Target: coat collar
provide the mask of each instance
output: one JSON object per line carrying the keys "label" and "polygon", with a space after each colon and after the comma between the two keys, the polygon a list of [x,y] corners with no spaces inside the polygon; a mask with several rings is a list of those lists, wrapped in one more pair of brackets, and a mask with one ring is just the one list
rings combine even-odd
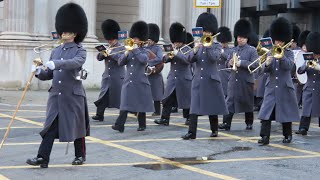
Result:
{"label": "coat collar", "polygon": [[71,48],[76,46],[80,46],[74,42],[69,42],[64,44],[63,43],[62,48],[67,48],[65,49]]}

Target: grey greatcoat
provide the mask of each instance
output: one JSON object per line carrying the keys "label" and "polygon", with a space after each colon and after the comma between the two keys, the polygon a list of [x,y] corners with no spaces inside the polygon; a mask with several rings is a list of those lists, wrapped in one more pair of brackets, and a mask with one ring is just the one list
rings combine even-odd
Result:
{"label": "grey greatcoat", "polygon": [[[258,58],[257,52],[255,48],[246,44],[247,45],[234,47],[233,50],[239,57],[240,62],[240,67],[238,67],[236,71],[231,70],[229,81],[228,83],[227,106],[230,113],[253,112],[254,98],[254,79],[253,75],[248,70],[248,65]],[[232,57],[232,53],[231,52],[229,60],[225,63],[229,64],[229,62]],[[252,66],[255,67],[257,66]]]}
{"label": "grey greatcoat", "polygon": [[163,100],[164,99],[170,96],[174,90],[176,90],[176,94],[178,106],[179,109],[188,109],[190,108],[191,98],[191,88],[192,74],[191,70],[190,63],[188,60],[189,56],[189,54],[184,55],[184,54],[179,51],[178,54],[171,59],[166,55],[164,58],[164,62],[166,63],[171,62],[170,70],[167,79],[167,84],[165,90],[164,96]]}
{"label": "grey greatcoat", "polygon": [[87,103],[85,91],[81,81],[76,79],[82,67],[86,60],[86,50],[79,44],[73,43],[66,43],[54,49],[51,54],[50,61],[54,62],[55,66],[55,70],[42,70],[36,77],[41,80],[52,80],[52,84],[49,90],[49,98],[47,104],[46,119],[43,130],[39,133],[43,137],[49,129],[53,122],[58,117],[59,140],[62,142],[70,142],[76,139],[84,137],[89,134],[89,119]]}
{"label": "grey greatcoat", "polygon": [[121,66],[127,65],[127,69],[122,87],[121,95],[121,99],[120,110],[123,110],[133,112],[154,112],[154,108],[151,90],[150,84],[147,76],[145,73],[145,68],[149,59],[147,50],[144,48],[138,48],[129,52],[128,56],[122,55],[118,63]]}
{"label": "grey greatcoat", "polygon": [[226,62],[228,58],[232,53],[232,49],[228,47],[229,48],[223,48],[220,59],[217,63],[218,70],[220,70],[219,73],[220,78],[223,90],[225,96],[227,96],[227,92],[228,82],[230,74],[230,69],[226,69]]}
{"label": "grey greatcoat", "polygon": [[[159,74],[152,74],[148,76],[148,79],[151,85],[152,94],[154,102],[155,101],[161,101],[163,97],[164,91],[164,85],[162,73],[157,73]],[[154,66],[163,62],[162,61],[163,56],[161,47],[160,47],[156,45],[153,45],[148,47],[148,49],[152,51],[156,56],[157,57],[153,59],[149,59],[148,64],[150,66]]]}
{"label": "grey greatcoat", "polygon": [[219,61],[221,54],[221,45],[215,42],[212,46],[208,47],[201,46],[197,53],[191,60],[191,62],[196,62],[196,68],[194,72],[194,76],[192,82],[191,97],[191,101],[190,114],[205,115],[224,115],[229,113],[227,109],[223,91],[220,78],[217,67],[217,62]]}
{"label": "grey greatcoat", "polygon": [[302,104],[303,102],[302,111],[302,116],[309,117],[320,117],[320,73],[319,71],[312,68],[310,68],[305,65],[302,66],[298,68],[298,73],[302,74],[305,72],[307,72],[308,79],[306,84],[304,85],[303,92],[303,97]]}
{"label": "grey greatcoat", "polygon": [[264,71],[270,73],[267,80],[265,89],[264,98],[259,114],[258,118],[262,120],[269,120],[273,110],[275,107],[275,120],[282,123],[289,122],[299,121],[299,117],[298,106],[293,83],[291,77],[291,70],[294,64],[294,57],[292,51],[285,49],[284,55],[282,59],[276,59],[274,58],[269,66],[264,66]]}
{"label": "grey greatcoat", "polygon": [[[101,89],[100,94],[98,100],[94,102],[96,106],[98,106],[103,98],[104,95],[108,92],[109,96],[107,106],[109,108],[120,108],[120,105],[121,89],[125,73],[125,67],[123,66],[119,66],[118,63],[119,58],[121,57],[123,53],[114,54],[107,57],[106,57],[99,53],[96,58],[100,61],[104,61],[105,66],[105,70],[102,76]],[[112,50],[111,53],[113,53],[124,50],[124,47],[120,47]],[[120,43],[118,43],[113,46],[115,47],[120,46]]]}

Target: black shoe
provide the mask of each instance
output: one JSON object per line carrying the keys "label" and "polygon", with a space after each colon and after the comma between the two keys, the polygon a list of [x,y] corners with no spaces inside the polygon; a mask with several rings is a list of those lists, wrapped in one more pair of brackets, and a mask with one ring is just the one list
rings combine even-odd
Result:
{"label": "black shoe", "polygon": [[115,130],[117,130],[122,133],[124,132],[124,125],[120,126],[121,125],[112,125],[112,129]]}
{"label": "black shoe", "polygon": [[282,142],[285,143],[291,143],[292,139],[292,135],[288,136],[285,136]]}
{"label": "black shoe", "polygon": [[185,125],[189,125],[190,123],[190,119],[187,118],[185,122]]}
{"label": "black shoe", "polygon": [[96,115],[91,117],[93,118],[92,119],[97,121],[101,121],[99,122],[104,121],[104,117],[102,116]]}
{"label": "black shoe", "polygon": [[181,137],[183,140],[196,139],[196,134],[189,132],[187,134]]}
{"label": "black shoe", "polygon": [[74,157],[76,158],[72,161],[72,165],[81,165],[87,160],[83,157]]}
{"label": "black shoe", "polygon": [[145,127],[141,127],[137,128],[137,131],[143,131],[147,128]]}
{"label": "black shoe", "polygon": [[30,165],[37,166],[41,165],[39,166],[42,168],[48,168],[48,161],[47,161],[40,157],[38,157],[31,159],[27,159],[26,163]]}
{"label": "black shoe", "polygon": [[252,124],[247,124],[246,129],[247,130],[252,130],[253,127]]}
{"label": "black shoe", "polygon": [[296,134],[307,135],[307,130],[303,128],[301,129],[299,129],[296,133],[295,131]]}
{"label": "black shoe", "polygon": [[171,112],[172,113],[177,113],[178,112],[178,108],[176,107],[172,107]]}
{"label": "black shoe", "polygon": [[262,138],[258,140],[258,143],[262,145],[266,145],[269,144],[269,137],[267,136],[263,136]]}
{"label": "black shoe", "polygon": [[156,124],[168,126],[169,124],[169,120],[165,119],[161,119],[163,118],[159,119],[154,120],[154,121]]}
{"label": "black shoe", "polygon": [[211,133],[210,137],[217,137],[218,135],[218,131],[215,131]]}
{"label": "black shoe", "polygon": [[230,126],[228,124],[224,123],[219,125],[219,129],[223,129],[227,131],[231,130],[230,129]]}
{"label": "black shoe", "polygon": [[152,116],[160,116],[160,114],[158,113],[154,113],[156,112],[152,113],[151,117]]}

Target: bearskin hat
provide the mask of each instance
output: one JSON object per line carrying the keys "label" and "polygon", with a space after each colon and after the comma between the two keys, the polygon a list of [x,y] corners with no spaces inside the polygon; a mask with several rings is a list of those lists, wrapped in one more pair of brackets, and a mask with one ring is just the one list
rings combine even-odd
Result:
{"label": "bearskin hat", "polygon": [[270,35],[273,41],[278,40],[278,41],[282,41],[286,43],[288,43],[292,38],[293,31],[292,24],[286,19],[282,17],[278,17],[280,18],[275,19],[270,26]]}
{"label": "bearskin hat", "polygon": [[194,40],[194,38],[191,33],[187,32],[187,35],[185,44],[186,44],[190,43],[191,43],[191,44],[188,46],[192,48],[194,47],[194,43],[192,43],[190,42],[193,42]]}
{"label": "bearskin hat", "polygon": [[213,35],[217,33],[218,29],[218,23],[216,18],[215,15],[207,12],[203,12],[205,13],[200,14],[197,19],[196,26],[198,27],[202,27],[203,29],[203,31],[211,32]]}
{"label": "bearskin hat", "polygon": [[148,38],[157,43],[159,41],[160,31],[159,26],[157,24],[149,23],[148,26],[148,34],[149,32]]}
{"label": "bearskin hat", "polygon": [[138,21],[134,23],[131,27],[129,35],[132,38],[139,38],[140,41],[147,41],[148,39],[148,26],[146,22],[142,21]]}
{"label": "bearskin hat", "polygon": [[299,36],[298,41],[298,46],[301,47],[306,43],[306,39],[308,35],[310,32],[309,30],[307,30],[303,31]]}
{"label": "bearskin hat", "polygon": [[170,39],[172,43],[177,42],[184,42],[182,43],[186,42],[186,32],[185,27],[181,24],[177,22],[176,22],[172,24],[171,25],[169,30],[170,38]]}
{"label": "bearskin hat", "polygon": [[115,21],[111,19],[108,19],[104,21],[101,26],[102,31],[105,39],[107,40],[118,39],[118,31],[120,31],[120,27],[118,23]]}
{"label": "bearskin hat", "polygon": [[294,42],[298,42],[298,40],[300,33],[301,32],[299,27],[296,25],[294,24],[292,25],[293,31],[292,39],[294,39]]}
{"label": "bearskin hat", "polygon": [[221,43],[225,43],[233,41],[232,40],[232,36],[229,28],[224,26],[223,26],[219,28],[218,31],[219,32],[221,33],[217,36],[217,41]]}
{"label": "bearskin hat", "polygon": [[259,38],[257,34],[253,32],[251,32],[249,38],[248,39],[248,43],[250,46],[257,47],[257,46],[259,42]]}
{"label": "bearskin hat", "polygon": [[320,33],[318,32],[310,32],[307,37],[306,40],[306,47],[308,52],[312,52],[316,54],[320,54]]}
{"label": "bearskin hat", "polygon": [[237,38],[239,36],[246,38],[249,38],[250,34],[252,30],[252,26],[250,22],[248,20],[244,19],[241,19],[237,21],[234,27],[234,37]]}
{"label": "bearskin hat", "polygon": [[79,43],[83,41],[87,33],[88,29],[88,23],[86,15],[83,9],[80,5],[73,3],[67,3],[58,9],[55,19],[55,26],[57,33],[61,36],[63,32],[70,32],[75,33],[78,35],[74,38],[75,43]]}
{"label": "bearskin hat", "polygon": [[268,28],[264,33],[263,35],[263,39],[264,38],[270,37],[270,32]]}

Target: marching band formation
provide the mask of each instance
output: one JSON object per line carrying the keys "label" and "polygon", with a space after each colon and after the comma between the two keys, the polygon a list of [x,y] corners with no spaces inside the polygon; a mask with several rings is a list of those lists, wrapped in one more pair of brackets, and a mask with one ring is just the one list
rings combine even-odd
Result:
{"label": "marching band formation", "polygon": [[[307,135],[312,117],[320,117],[320,66],[318,62],[320,55],[320,33],[307,31],[300,32],[299,28],[284,18],[280,17],[274,20],[263,37],[270,42],[260,40],[253,30],[250,21],[243,19],[238,20],[234,27],[234,47],[229,46],[232,39],[232,35],[228,27],[218,27],[218,23],[214,14],[205,12],[199,16],[195,25],[203,31],[200,37],[187,32],[184,26],[177,21],[169,27],[171,46],[157,44],[159,40],[160,32],[158,25],[139,21],[133,23],[129,33],[129,38],[125,39],[123,46],[117,34],[122,30],[116,20],[106,19],[101,26],[104,37],[107,42],[108,46],[97,54],[97,61],[103,61],[105,69],[102,75],[101,89],[99,97],[94,103],[97,107],[96,114],[92,119],[98,121],[104,121],[104,113],[106,108],[118,108],[120,112],[112,129],[123,133],[128,113],[136,114],[138,121],[138,131],[144,131],[146,127],[146,112],[152,112],[154,117],[160,116],[153,122],[160,125],[169,126],[171,113],[173,108],[183,109],[183,115],[189,128],[186,134],[181,137],[185,140],[196,139],[198,116],[208,115],[211,131],[210,137],[217,137],[219,130],[230,131],[233,117],[235,113],[245,113],[246,130],[253,130],[254,110],[260,110],[257,119],[261,120],[261,126],[259,144],[265,145],[269,144],[271,126],[272,119],[281,123],[283,128],[283,143],[290,143],[292,139],[292,122],[301,121],[297,134]],[[52,51],[50,59],[45,65],[46,69],[41,66],[33,66],[32,70],[39,80],[52,80],[47,107],[47,116],[44,128],[40,133],[43,139],[36,158],[26,160],[28,164],[47,168],[53,143],[56,138],[63,142],[69,142],[74,141],[75,155],[72,165],[82,165],[86,161],[85,136],[89,135],[89,120],[86,96],[81,79],[77,78],[78,74],[86,60],[86,51],[81,44],[87,32],[87,17],[80,5],[69,3],[60,8],[57,13],[55,27],[63,43]],[[167,77],[163,77],[161,71],[165,63],[170,64],[170,70]],[[218,124],[218,115],[223,116],[223,124]],[[301,105],[303,114],[299,115],[299,105]],[[166,87],[162,78],[167,78]],[[298,66],[297,59],[302,60]]]}

